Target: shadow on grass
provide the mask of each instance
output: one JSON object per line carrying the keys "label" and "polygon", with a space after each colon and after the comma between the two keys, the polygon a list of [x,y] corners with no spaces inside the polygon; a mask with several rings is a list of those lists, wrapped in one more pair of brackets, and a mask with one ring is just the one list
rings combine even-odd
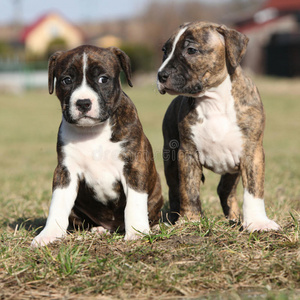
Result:
{"label": "shadow on grass", "polygon": [[8,224],[9,227],[14,230],[17,228],[18,230],[22,228],[23,228],[27,231],[32,231],[37,233],[37,234],[42,230],[46,223],[46,218],[37,218],[33,219],[23,218],[18,218],[18,219]]}

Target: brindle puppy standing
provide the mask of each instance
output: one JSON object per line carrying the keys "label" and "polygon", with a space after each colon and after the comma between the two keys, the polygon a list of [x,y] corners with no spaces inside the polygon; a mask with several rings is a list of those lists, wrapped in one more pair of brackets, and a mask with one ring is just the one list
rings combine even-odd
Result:
{"label": "brindle puppy standing", "polygon": [[169,197],[171,212],[171,221],[175,222],[179,215],[193,218],[201,213],[200,192],[200,183],[203,177],[203,166],[221,175],[218,192],[225,216],[232,220],[238,220],[240,214],[236,197],[236,188],[241,176],[244,189],[243,220],[243,226],[251,231],[258,230],[277,230],[280,226],[267,218],[264,205],[264,166],[263,134],[265,123],[265,116],[263,106],[257,89],[249,78],[244,75],[239,63],[245,54],[248,38],[239,32],[217,24],[203,22],[187,23],[180,27],[165,44],[163,49],[164,53],[163,63],[158,72],[158,89],[162,94],[181,95],[173,100],[166,113],[163,124],[165,167],[165,173],[169,189]]}

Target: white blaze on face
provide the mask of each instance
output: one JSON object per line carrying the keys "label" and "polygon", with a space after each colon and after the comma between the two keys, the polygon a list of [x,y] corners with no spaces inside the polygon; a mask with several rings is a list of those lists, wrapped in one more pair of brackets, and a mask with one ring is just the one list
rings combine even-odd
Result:
{"label": "white blaze on face", "polygon": [[91,118],[99,118],[100,108],[98,98],[99,100],[99,96],[87,83],[86,75],[88,68],[88,57],[86,53],[83,54],[82,68],[83,76],[81,84],[78,88],[75,89],[71,96],[70,101],[70,113],[74,120],[76,120],[82,117],[82,113],[77,109],[76,102],[81,99],[89,99],[92,104],[91,110],[86,113],[85,116],[90,118],[83,118],[79,120],[78,124],[84,126],[93,125],[95,121]]}
{"label": "white blaze on face", "polygon": [[187,26],[185,27],[181,29],[180,29],[173,42],[172,49],[169,55],[165,61],[163,63],[159,69],[158,72],[161,72],[168,63],[173,56],[176,48],[176,46],[180,38],[185,31],[186,31],[187,27]]}

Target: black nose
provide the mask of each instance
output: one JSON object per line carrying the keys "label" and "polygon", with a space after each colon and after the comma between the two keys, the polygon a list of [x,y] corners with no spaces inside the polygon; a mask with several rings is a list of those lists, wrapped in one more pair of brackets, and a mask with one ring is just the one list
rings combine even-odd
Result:
{"label": "black nose", "polygon": [[159,82],[164,83],[166,82],[169,76],[169,73],[165,71],[160,71],[158,74],[158,78]]}
{"label": "black nose", "polygon": [[77,108],[80,112],[85,113],[89,111],[91,109],[92,103],[90,99],[79,99],[81,100],[77,100],[76,104]]}

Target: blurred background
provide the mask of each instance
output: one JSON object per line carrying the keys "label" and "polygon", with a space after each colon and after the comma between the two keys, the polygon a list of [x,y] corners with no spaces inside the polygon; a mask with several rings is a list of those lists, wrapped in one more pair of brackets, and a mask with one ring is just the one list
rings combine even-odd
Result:
{"label": "blurred background", "polygon": [[292,77],[300,76],[300,0],[176,0],[130,0],[115,0],[111,1],[93,0],[84,1],[78,0],[54,0],[50,1],[30,0],[1,0],[0,5],[0,91],[7,90],[19,91],[32,88],[47,87],[47,60],[50,55],[57,50],[66,50],[82,44],[90,44],[103,47],[112,46],[120,47],[130,56],[134,73],[146,73],[155,72],[159,66],[162,57],[161,50],[163,44],[173,31],[181,24],[188,21],[203,20],[223,23],[244,33],[251,39],[243,65],[248,71],[258,74]]}

